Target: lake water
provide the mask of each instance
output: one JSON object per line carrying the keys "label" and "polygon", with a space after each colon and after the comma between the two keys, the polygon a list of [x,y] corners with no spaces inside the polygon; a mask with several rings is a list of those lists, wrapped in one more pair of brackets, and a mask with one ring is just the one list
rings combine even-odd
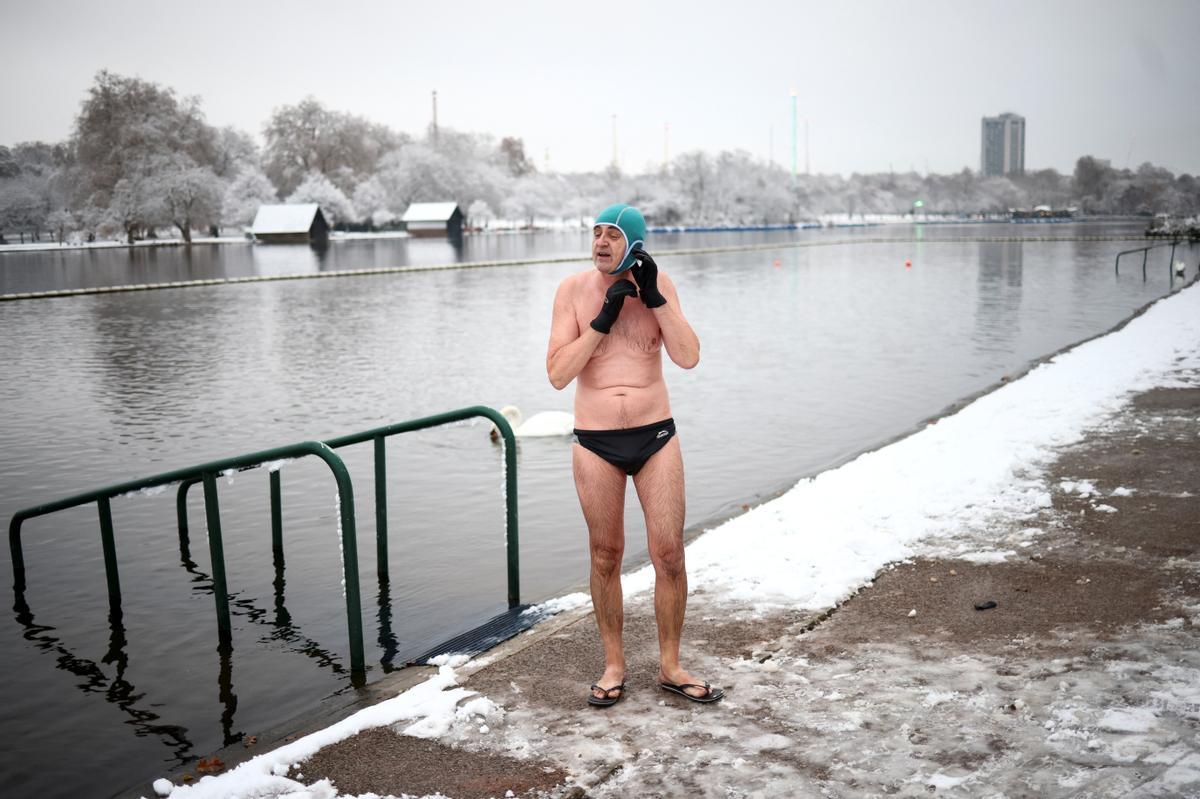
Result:
{"label": "lake water", "polygon": [[[583,262],[216,286],[1,303],[0,516],[84,489],[252,450],[348,433],[467,405],[517,405],[526,413],[571,409],[573,387],[558,393],[545,380],[544,358],[553,293],[563,275],[588,266]],[[1064,346],[1102,332],[1170,289],[1163,250],[1152,251],[1149,281],[1133,265],[1114,276],[1113,255],[1135,244],[1112,241],[946,241],[997,235],[1048,237],[1138,234],[1140,225],[979,226],[655,236],[652,251],[741,244],[779,245],[764,250],[660,257],[702,342],[701,364],[692,372],[665,367],[686,464],[689,527],[701,527],[900,434]],[[332,478],[315,458],[282,469],[287,582],[277,582],[272,567],[267,476],[258,470],[221,481],[221,505],[233,616],[233,658],[219,658],[200,490],[191,495],[192,559],[180,558],[172,492],[113,501],[123,597],[123,627],[110,629],[97,515],[93,505],[26,522],[27,605],[0,627],[4,740],[0,777],[13,795],[106,795],[310,709],[321,698],[349,686],[349,662]],[[479,422],[389,439],[390,590],[381,596],[375,578],[371,446],[342,449],[355,480],[368,679],[505,609],[503,455]],[[219,246],[0,255],[0,293],[125,283],[586,253],[587,232],[469,237],[461,245],[403,240],[338,242],[322,255],[302,247]],[[522,601],[534,602],[587,587],[586,537],[571,478],[569,440],[540,438],[519,442]],[[646,560],[644,529],[629,491],[627,565]],[[788,247],[856,236],[910,241]],[[1178,254],[1196,263],[1197,248]]]}

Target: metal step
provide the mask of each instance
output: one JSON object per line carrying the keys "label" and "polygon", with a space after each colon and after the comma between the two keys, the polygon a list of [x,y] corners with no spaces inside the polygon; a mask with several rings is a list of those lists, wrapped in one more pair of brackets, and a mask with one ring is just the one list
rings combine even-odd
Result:
{"label": "metal step", "polygon": [[460,654],[473,656],[486,651],[530,628],[552,614],[546,611],[527,612],[533,606],[522,604],[511,608],[474,628],[432,648],[423,654],[409,661],[409,665],[424,665],[437,656],[447,654]]}

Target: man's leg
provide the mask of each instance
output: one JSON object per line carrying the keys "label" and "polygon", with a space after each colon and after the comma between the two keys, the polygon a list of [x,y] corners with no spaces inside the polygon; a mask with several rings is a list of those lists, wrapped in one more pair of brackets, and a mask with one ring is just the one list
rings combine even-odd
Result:
{"label": "man's leg", "polygon": [[[610,688],[624,683],[625,667],[622,639],[623,617],[623,598],[620,579],[625,539],[623,517],[627,477],[624,472],[576,443],[573,448],[573,469],[578,496],[588,528],[591,567],[590,585],[596,619],[605,653],[605,671],[596,684],[604,688]],[[592,692],[598,698],[604,698],[604,693]]]}
{"label": "man's leg", "polygon": [[[662,449],[655,453],[634,477],[634,483],[643,509],[647,531],[649,552],[655,571],[655,610],[660,646],[660,681],[675,684],[703,684],[680,666],[680,639],[684,620],[687,596],[687,579],[684,560],[683,533],[685,501],[683,463],[678,438],[672,438]],[[689,693],[699,696],[705,695],[702,689],[689,689]]]}

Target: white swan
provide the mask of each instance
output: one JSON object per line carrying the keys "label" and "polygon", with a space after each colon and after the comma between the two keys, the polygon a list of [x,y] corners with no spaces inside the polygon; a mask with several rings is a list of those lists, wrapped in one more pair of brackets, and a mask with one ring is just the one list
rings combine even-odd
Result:
{"label": "white swan", "polygon": [[[558,411],[546,411],[535,414],[523,423],[521,411],[515,406],[509,405],[499,411],[510,424],[516,438],[537,437],[568,436],[574,431],[574,414]],[[499,440],[498,430],[493,423],[490,433],[492,440]]]}

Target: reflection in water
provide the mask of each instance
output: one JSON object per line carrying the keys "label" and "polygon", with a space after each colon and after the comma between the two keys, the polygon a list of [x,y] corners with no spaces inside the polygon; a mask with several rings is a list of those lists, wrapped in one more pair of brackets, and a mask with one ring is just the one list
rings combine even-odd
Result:
{"label": "reflection in water", "polygon": [[50,634],[56,628],[37,624],[22,592],[17,590],[13,607],[16,621],[23,629],[23,637],[37,649],[55,656],[56,668],[82,678],[75,686],[85,694],[100,693],[106,701],[116,706],[129,717],[128,721],[137,736],[151,736],[159,738],[173,754],[176,762],[187,762],[194,746],[187,736],[187,728],[182,726],[157,723],[160,716],[152,710],[145,709],[145,705],[158,706],[159,702],[147,700],[144,694],[136,693],[135,686],[124,678],[129,665],[129,659],[125,650],[127,642],[119,608],[109,614],[110,635],[108,649],[101,662],[115,667],[117,673],[110,680],[100,665],[89,659],[77,656],[66,647],[60,639]]}
{"label": "reflection in water", "polygon": [[379,631],[378,642],[382,651],[381,663],[384,673],[389,673],[395,670],[394,662],[399,649],[399,641],[392,630],[392,606],[390,592],[390,581],[381,576],[378,597],[378,615]]}
{"label": "reflection in water", "polygon": [[320,271],[320,261],[327,253],[328,245],[321,249],[318,245],[292,244],[273,244],[250,247],[249,252],[254,266],[253,274],[268,276],[294,274],[310,274]]}
{"label": "reflection in water", "polygon": [[1019,334],[1023,278],[1023,242],[983,242],[978,245],[977,306],[973,339],[981,348],[1000,349]]}
{"label": "reflection in water", "polygon": [[[98,663],[73,653],[60,638],[50,635],[56,628],[37,624],[22,590],[16,588],[13,609],[24,638],[38,649],[55,655],[55,668],[79,676],[83,681],[74,684],[85,694],[101,694],[106,701],[118,707],[129,716],[129,722],[138,737],[156,737],[172,752],[174,765],[181,765],[196,758],[194,747],[186,726],[158,723],[160,715],[144,706],[158,707],[168,703],[150,700],[125,678],[130,665],[127,639],[119,593],[109,592],[109,637],[107,650],[99,662],[116,670],[111,680]],[[317,666],[341,677],[349,675],[339,657],[302,633],[285,604],[285,580],[283,564],[279,559],[274,578],[273,614],[260,607],[254,598],[233,593],[228,596],[230,615],[268,628],[268,632],[258,639],[261,644],[281,644],[281,649],[302,654],[316,662]],[[219,663],[217,682],[223,747],[243,740],[244,732],[233,729],[239,700],[233,682],[233,642],[219,642],[216,649]],[[179,539],[182,569],[190,575],[190,589],[198,594],[213,596],[216,591],[213,578],[192,561],[186,529],[181,529]],[[380,589],[380,642],[391,642],[384,663],[385,670],[389,671],[398,646],[390,628],[392,610],[385,582]]]}

